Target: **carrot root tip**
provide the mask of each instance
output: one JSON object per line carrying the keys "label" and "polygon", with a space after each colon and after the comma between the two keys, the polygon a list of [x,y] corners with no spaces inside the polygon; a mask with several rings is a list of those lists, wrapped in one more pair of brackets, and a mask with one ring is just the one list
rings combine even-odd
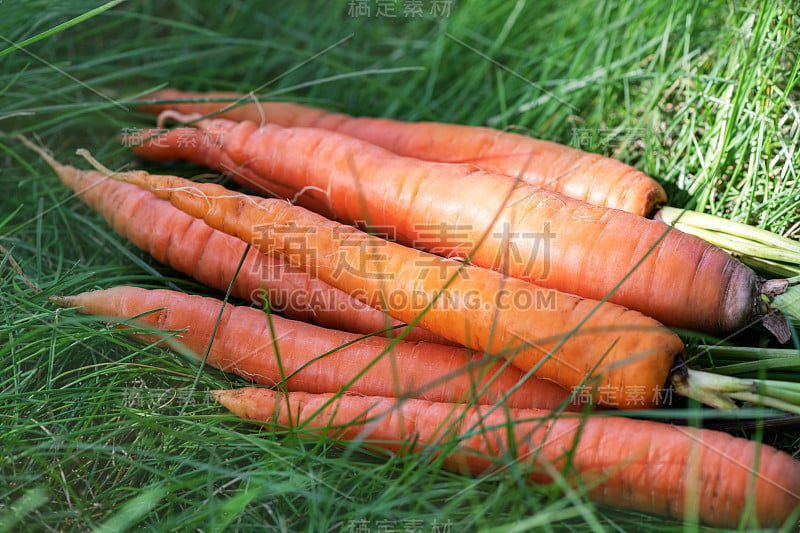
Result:
{"label": "carrot root tip", "polygon": [[76,149],[76,154],[82,157],[88,161],[94,168],[108,177],[112,177],[116,173],[98,161],[97,159],[93,157],[89,151],[83,148]]}
{"label": "carrot root tip", "polygon": [[57,295],[47,297],[47,301],[51,303],[60,307],[75,307],[76,298],[73,296]]}
{"label": "carrot root tip", "polygon": [[238,398],[244,394],[244,389],[232,389],[228,390],[222,389],[210,391],[212,398],[220,404],[230,410],[230,411],[237,412],[235,408]]}
{"label": "carrot root tip", "polygon": [[28,139],[23,134],[18,134],[13,136],[27,147],[36,153],[52,167],[57,173],[62,171],[65,167],[54,158],[47,149],[40,145],[39,145]]}
{"label": "carrot root tip", "polygon": [[137,185],[140,185],[147,181],[145,180],[146,173],[139,171],[117,172],[113,171],[101,163],[95,158],[91,154],[88,150],[82,148],[76,149],[76,154],[87,160],[95,169],[109,178]]}

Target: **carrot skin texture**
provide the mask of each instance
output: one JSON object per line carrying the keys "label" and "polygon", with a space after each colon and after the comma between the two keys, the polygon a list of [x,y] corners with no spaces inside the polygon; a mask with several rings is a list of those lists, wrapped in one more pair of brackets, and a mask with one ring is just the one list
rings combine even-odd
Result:
{"label": "carrot skin texture", "polygon": [[[278,253],[307,272],[406,323],[419,319],[419,326],[466,347],[508,357],[515,366],[526,371],[538,366],[537,375],[554,381],[571,390],[581,385],[588,374],[600,378],[600,389],[614,396],[606,405],[625,408],[653,407],[658,403],[657,391],[663,390],[676,357],[684,352],[682,341],[655,320],[617,305],[580,298],[541,287],[484,269],[410,248],[372,236],[282,200],[254,197],[234,192],[216,184],[195,183],[175,176],[152,175],[144,172],[131,172],[114,176],[142,186],[186,212],[204,220],[207,224],[252,244],[265,253]],[[423,315],[419,297],[429,306]],[[442,295],[434,304],[430,300],[434,294]],[[514,302],[524,297],[524,308]],[[564,338],[579,327],[578,333]]]}
{"label": "carrot skin texture", "polygon": [[[293,128],[208,118],[194,124],[206,137],[218,141],[229,159],[261,178],[256,188],[269,193],[280,187],[292,188],[291,201],[352,225],[366,220],[378,227],[393,227],[400,242],[448,256],[469,257],[472,263],[550,288],[597,300],[609,295],[612,302],[641,312],[670,326],[719,334],[747,327],[754,316],[758,279],[753,271],[722,250],[702,240],[673,229],[661,222],[645,219],[623,211],[587,204],[557,193],[518,184],[504,176],[478,171],[474,166],[427,162],[400,156],[346,135],[313,128]],[[173,157],[213,163],[197,147],[173,151]],[[184,129],[167,134],[161,144],[175,146],[178,135],[187,135]],[[138,154],[150,157],[150,142],[134,148]],[[161,147],[153,156],[163,160],[170,151]]]}
{"label": "carrot skin texture", "polygon": [[[346,395],[335,398],[328,394],[291,393],[283,396],[270,390],[250,387],[236,390],[213,391],[213,396],[235,415],[274,426],[297,427],[298,435],[325,434],[342,441],[356,440],[391,453],[408,453],[448,439],[459,439],[458,446],[443,459],[445,469],[478,475],[498,466],[495,460],[518,460],[531,468],[530,479],[539,484],[553,481],[541,466],[550,465],[573,480],[577,476],[587,489],[589,498],[597,503],[684,519],[688,506],[695,504],[701,522],[718,527],[737,527],[749,499],[755,496],[754,515],[760,526],[781,526],[800,504],[800,462],[773,448],[720,432],[617,417],[559,415],[556,419],[546,410],[528,409],[490,410],[483,406],[467,406],[455,404]],[[509,431],[514,436],[516,455],[509,458]],[[565,472],[565,453],[572,450],[572,469]],[[412,451],[410,442],[418,444]]]}
{"label": "carrot skin texture", "polygon": [[[225,293],[248,246],[242,241],[210,227],[201,220],[186,214],[151,193],[133,185],[109,179],[98,171],[87,171],[50,161],[62,183],[75,192],[80,199],[100,214],[116,232],[163,264],[187,274],[203,284]],[[367,334],[403,324],[290,265],[279,257],[266,255],[251,247],[231,288],[234,296],[260,304],[267,300],[272,308],[293,318],[331,328]],[[453,344],[445,339],[420,328],[412,328],[404,337],[407,341],[419,340]]]}
{"label": "carrot skin texture", "polygon": [[[61,298],[61,304],[80,307],[80,312],[116,320],[136,317],[134,324],[168,330],[184,330],[165,343],[174,347],[176,341],[199,360],[208,349],[207,364],[264,385],[273,386],[283,383],[288,389],[319,393],[336,393],[352,380],[352,385],[346,390],[358,394],[397,397],[412,394],[419,398],[439,401],[493,403],[508,395],[505,406],[556,409],[563,404],[567,410],[575,408],[567,404],[569,392],[555,383],[533,377],[525,380],[523,373],[511,366],[504,368],[498,363],[480,359],[480,353],[470,356],[464,348],[433,343],[398,341],[393,347],[385,337],[363,337],[358,334],[329,329],[276,316],[271,316],[271,324],[265,312],[251,307],[227,305],[216,299],[167,290],[119,286]],[[157,343],[163,336],[134,334],[144,342]],[[466,367],[472,358],[476,368]],[[318,361],[313,358],[333,352]],[[214,326],[219,318],[219,324],[213,337]],[[485,385],[486,391],[478,395]]]}
{"label": "carrot skin texture", "polygon": [[[485,170],[521,179],[531,185],[555,191],[589,203],[624,210],[640,216],[649,216],[659,206],[667,203],[666,193],[658,183],[646,174],[619,161],[552,142],[489,128],[433,122],[406,122],[388,119],[356,117],[292,103],[252,101],[218,113],[232,104],[223,102],[153,104],[140,107],[155,115],[167,109],[175,109],[183,113],[215,114],[216,118],[274,124],[284,127],[311,127],[335,131],[358,138],[404,156],[439,162],[474,164]],[[199,93],[165,89],[151,94],[147,98],[168,100],[173,99],[220,98],[244,99],[244,95],[228,92]]]}

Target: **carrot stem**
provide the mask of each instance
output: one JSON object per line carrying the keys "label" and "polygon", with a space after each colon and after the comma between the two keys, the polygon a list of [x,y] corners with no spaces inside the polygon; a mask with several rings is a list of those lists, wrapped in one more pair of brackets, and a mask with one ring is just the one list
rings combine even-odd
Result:
{"label": "carrot stem", "polygon": [[721,358],[725,360],[740,361],[748,361],[770,359],[797,359],[800,363],[800,352],[795,349],[765,348],[755,347],[733,346],[722,346],[700,345],[698,349],[709,353],[715,360]]}
{"label": "carrot stem", "polygon": [[800,414],[800,410],[798,410],[797,405],[779,399],[767,397],[760,394],[746,393],[732,393],[731,397],[737,400],[765,406],[793,413]]}
{"label": "carrot stem", "polygon": [[671,224],[680,218],[680,223],[695,227],[699,227],[736,236],[763,244],[766,244],[778,249],[788,251],[800,255],[800,243],[793,240],[762,229],[709,214],[666,206],[661,208],[660,215],[665,222]]}
{"label": "carrot stem", "polygon": [[775,248],[768,244],[755,242],[744,237],[698,227],[692,227],[678,222],[672,226],[686,233],[691,233],[719,247],[724,248],[738,255],[786,263],[800,263],[800,255],[791,250]]}
{"label": "carrot stem", "polygon": [[725,375],[746,377],[751,376],[759,376],[766,372],[773,376],[777,377],[777,373],[781,372],[787,382],[792,383],[796,383],[797,373],[800,368],[800,358],[796,354],[794,358],[778,358],[757,360],[740,362],[731,362],[723,361],[713,366],[714,372]]}
{"label": "carrot stem", "polygon": [[75,302],[75,298],[73,296],[59,295],[54,295],[47,298],[48,302],[49,302],[60,307],[72,307],[76,306]]}
{"label": "carrot stem", "polygon": [[753,269],[773,275],[783,277],[800,276],[800,265],[795,265],[787,263],[749,256],[739,256],[740,261]]}
{"label": "carrot stem", "polygon": [[800,243],[769,231],[709,214],[666,206],[660,209],[655,217],[685,233],[692,234],[742,257],[745,263],[749,258],[755,265],[773,274],[784,275],[788,272],[796,272],[800,267]]}
{"label": "carrot stem", "polygon": [[769,388],[784,391],[783,399],[789,399],[785,395],[791,396],[793,402],[800,405],[800,396],[796,396],[800,390],[800,351],[796,349],[765,348],[737,346],[721,346],[699,345],[696,350],[696,357],[688,360],[696,363],[695,366],[719,374],[747,379],[769,379]]}
{"label": "carrot stem", "polygon": [[[701,238],[742,258],[743,262],[748,262],[771,273],[781,275],[790,275],[800,268],[800,243],[793,240],[762,229],[708,214],[670,207],[664,207],[656,214],[657,218],[681,231]],[[797,287],[800,282],[800,276],[786,280],[788,284],[780,291],[772,294],[762,294],[768,309],[775,309],[788,316],[800,321],[800,291]],[[788,331],[782,325],[775,331],[765,320],[765,325],[784,343],[789,337]]]}
{"label": "carrot stem", "polygon": [[673,375],[672,383],[677,393],[705,404],[721,409],[734,409],[738,407],[734,400],[745,401],[779,409],[800,415],[800,384],[764,380],[744,379],[696,370],[688,370],[688,374],[681,376]]}

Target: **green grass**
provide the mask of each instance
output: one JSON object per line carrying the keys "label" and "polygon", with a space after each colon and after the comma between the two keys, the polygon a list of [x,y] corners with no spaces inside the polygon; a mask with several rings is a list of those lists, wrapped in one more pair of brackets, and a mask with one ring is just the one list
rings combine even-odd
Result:
{"label": "green grass", "polygon": [[[800,33],[790,3],[672,2],[520,2],[455,0],[448,16],[428,14],[433,2],[422,1],[425,17],[405,17],[400,2],[396,17],[376,16],[377,2],[369,2],[373,16],[348,16],[349,2],[185,2],[26,2],[0,1],[0,156],[2,163],[0,209],[0,396],[3,406],[0,445],[0,529],[124,531],[135,526],[161,530],[251,529],[258,523],[270,530],[356,531],[358,527],[424,531],[566,529],[574,531],[694,529],[687,525],[641,514],[594,506],[576,492],[564,498],[556,486],[530,487],[519,469],[477,479],[446,472],[420,455],[386,459],[333,445],[330,440],[283,437],[228,416],[208,395],[208,390],[244,385],[243,379],[198,366],[162,348],[142,345],[98,321],[47,304],[47,296],[125,284],[211,294],[205,288],[156,262],[126,242],[60,184],[49,168],[10,135],[20,133],[37,138],[62,161],[85,166],[73,153],[84,146],[110,167],[141,166],[118,140],[123,130],[151,125],[153,120],[125,104],[125,97],[167,85],[187,89],[251,91],[361,115],[434,120],[508,128],[619,158],[655,176],[668,190],[673,205],[717,214],[795,238],[800,236],[800,184],[798,180]],[[798,454],[797,425],[748,431],[732,423],[733,431]],[[710,367],[742,363],[738,354],[696,352],[693,362]],[[770,339],[756,326],[730,340],[741,346],[772,346]],[[797,379],[798,367],[748,365],[748,373]],[[174,171],[192,176],[202,170],[180,165]]]}

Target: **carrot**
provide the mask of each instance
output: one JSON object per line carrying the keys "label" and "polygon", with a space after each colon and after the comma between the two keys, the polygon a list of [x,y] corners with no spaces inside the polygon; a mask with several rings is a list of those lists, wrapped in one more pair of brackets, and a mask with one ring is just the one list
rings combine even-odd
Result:
{"label": "carrot", "polygon": [[[587,204],[547,190],[517,184],[506,177],[477,170],[474,166],[429,162],[403,157],[346,135],[313,128],[287,128],[221,119],[202,119],[192,125],[199,130],[197,144],[173,152],[171,157],[197,159],[207,145],[214,144],[238,165],[251,169],[261,179],[246,184],[270,193],[280,186],[295,190],[290,200],[352,225],[364,219],[378,227],[391,227],[400,242],[449,256],[468,257],[472,263],[547,287],[597,300],[604,299],[641,312],[669,326],[714,333],[734,331],[748,326],[756,317],[760,281],[754,272],[724,251],[696,237],[669,228],[666,224],[617,210]],[[158,138],[163,145],[174,147],[176,136],[186,136],[189,130],[181,128]],[[136,148],[136,153],[161,157],[169,153],[162,148],[151,152],[152,140]]]}
{"label": "carrot", "polygon": [[[547,142],[489,129],[428,122],[415,124],[382,119],[359,118],[294,104],[269,102],[247,102],[248,96],[231,93],[183,93],[172,89],[153,94],[156,98],[175,99],[180,101],[172,105],[159,102],[145,107],[152,112],[173,108],[188,113],[195,111],[235,120],[249,120],[260,123],[269,122],[284,126],[308,126],[335,130],[376,144],[400,154],[434,161],[475,163],[485,170],[520,179],[532,185],[549,188],[591,203],[617,208],[658,220],[711,243],[736,256],[744,264],[781,277],[796,275],[798,260],[797,242],[767,231],[711,215],[682,210],[666,206],[666,195],[660,185],[642,172],[614,160]],[[762,297],[771,302],[771,308],[796,317],[794,306],[785,307],[785,300],[798,298],[787,293],[800,291],[796,286],[779,295],[762,292]],[[762,324],[783,344],[792,337],[786,322],[782,317],[772,320],[768,314]],[[219,98],[236,101],[229,104],[180,100]]]}
{"label": "carrot", "polygon": [[482,406],[344,395],[293,393],[284,395],[262,388],[249,387],[245,389],[214,391],[213,396],[237,416],[274,426],[295,428],[298,435],[321,434],[343,441],[352,441],[394,454],[433,451],[433,455],[446,454],[442,459],[445,469],[479,475],[509,461],[518,461],[534,483],[554,482],[552,472],[562,473],[571,485],[582,484],[591,500],[597,503],[684,519],[697,518],[708,525],[735,528],[744,520],[746,525],[778,526],[786,522],[800,503],[800,462],[774,448],[716,431],[674,426],[651,421],[593,415],[585,418],[563,414],[555,418],[547,411],[532,409],[493,409]]}
{"label": "carrot", "polygon": [[[121,235],[165,265],[191,276],[201,283],[222,292],[226,292],[242,257],[247,254],[231,289],[234,296],[260,304],[268,301],[272,309],[293,318],[331,328],[367,334],[403,324],[294,267],[279,257],[266,255],[254,249],[247,250],[247,245],[239,239],[213,229],[201,221],[182,212],[154,195],[135,186],[110,179],[99,172],[80,170],[72,166],[61,164],[39,147],[22,138],[23,142],[45,159],[66,186],[77,193],[78,197],[95,210]],[[419,328],[413,328],[403,338],[410,340],[449,343],[446,339]]]}
{"label": "carrot", "polygon": [[388,119],[356,117],[292,103],[247,101],[249,96],[231,92],[199,93],[165,89],[148,95],[147,99],[164,100],[230,99],[235,102],[176,102],[154,103],[141,106],[145,111],[157,114],[170,108],[185,114],[194,113],[232,120],[274,124],[285,127],[312,127],[335,131],[355,137],[402,155],[432,161],[474,164],[487,171],[519,178],[531,185],[556,191],[586,202],[623,210],[642,216],[650,215],[668,200],[664,189],[648,175],[619,161],[552,142],[489,128],[430,122],[405,122]]}
{"label": "carrot", "polygon": [[684,352],[681,340],[655,320],[617,305],[585,299],[544,288],[488,270],[402,246],[336,222],[281,200],[255,197],[237,193],[216,184],[198,183],[173,176],[152,175],[141,171],[114,173],[106,169],[109,176],[146,188],[186,212],[259,248],[263,253],[282,253],[292,264],[376,308],[384,309],[395,319],[415,324],[464,346],[509,358],[515,366],[559,383],[569,389],[584,387],[586,378],[597,377],[600,390],[610,392],[604,403],[625,408],[652,406],[658,404],[658,393],[665,385],[676,357]]}
{"label": "carrot", "polygon": [[[208,348],[207,364],[267,386],[284,386],[289,390],[313,392],[338,392],[347,386],[347,391],[358,394],[394,397],[412,396],[436,401],[494,403],[501,400],[508,406],[554,409],[563,404],[568,409],[568,392],[555,383],[533,377],[527,379],[519,370],[476,354],[470,356],[464,348],[423,342],[392,341],[382,337],[363,337],[358,334],[329,329],[275,316],[269,318],[265,312],[249,307],[226,305],[216,299],[167,290],[149,290],[135,287],[122,286],[70,296],[52,297],[50,301],[62,306],[79,307],[80,312],[116,320],[134,318],[133,325],[180,331],[178,335],[167,340],[167,344],[201,359]],[[163,336],[135,334],[144,342],[159,343]]]}

